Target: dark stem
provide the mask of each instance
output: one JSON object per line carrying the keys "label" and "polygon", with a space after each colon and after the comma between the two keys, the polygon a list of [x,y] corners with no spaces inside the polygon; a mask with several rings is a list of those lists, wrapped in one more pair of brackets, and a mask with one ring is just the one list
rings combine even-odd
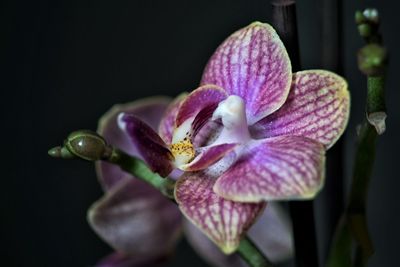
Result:
{"label": "dark stem", "polygon": [[241,240],[237,253],[243,258],[241,259],[245,260],[248,264],[249,266],[256,267],[271,267],[273,266],[271,262],[264,256],[256,246],[249,238],[246,237]]}
{"label": "dark stem", "polygon": [[300,55],[298,41],[297,21],[296,10],[296,6],[295,1],[291,0],[272,0],[272,22],[274,27],[284,44],[291,60],[292,68],[293,73],[301,69],[300,59]]}
{"label": "dark stem", "polygon": [[[322,251],[323,262],[327,256],[332,237],[341,215],[344,209],[344,193],[343,176],[344,172],[343,163],[343,156],[344,138],[340,138],[334,146],[327,151],[326,164],[326,176],[324,188],[320,195],[320,200],[317,204],[321,204],[321,208],[317,211],[321,214],[318,218],[319,226],[321,230],[320,243]],[[329,70],[341,75],[343,74],[342,53],[342,44],[341,40],[342,34],[342,0],[321,0],[321,43],[322,55],[321,68]]]}
{"label": "dark stem", "polygon": [[[294,241],[297,267],[318,267],[318,256],[317,243],[315,229],[315,223],[313,201],[289,201],[289,207],[293,225]],[[272,17],[273,25],[284,44],[287,50],[292,63],[292,68],[293,72],[301,70],[299,47],[298,42],[298,37],[295,1],[287,0],[276,0],[271,2],[273,7],[272,10]]]}

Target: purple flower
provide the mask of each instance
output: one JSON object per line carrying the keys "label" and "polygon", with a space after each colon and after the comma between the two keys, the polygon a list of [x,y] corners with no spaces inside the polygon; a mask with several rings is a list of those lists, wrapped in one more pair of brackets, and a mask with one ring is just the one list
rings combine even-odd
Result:
{"label": "purple flower", "polygon": [[[170,175],[175,168],[183,171],[176,182],[175,197],[181,213],[227,254],[236,250],[241,238],[263,212],[267,200],[311,199],[323,187],[325,152],[343,134],[349,115],[349,93],[344,79],[328,71],[318,70],[303,71],[292,74],[290,61],[284,46],[271,25],[255,22],[233,34],[220,45],[206,66],[200,87],[187,95],[182,95],[169,105],[165,112],[157,110],[143,114],[126,110],[117,117],[121,131],[116,131],[117,123],[114,118],[105,137],[115,141],[114,145],[143,158],[153,170],[163,176]],[[99,168],[105,188],[111,187],[123,174],[105,163],[100,163]],[[114,233],[104,234],[104,227],[98,227],[99,207],[95,207],[91,217],[93,226],[108,242],[113,243],[106,236],[115,237]],[[177,210],[166,219],[179,218]],[[109,194],[118,200],[122,193]],[[123,192],[126,186],[122,185],[115,189]],[[104,216],[106,227],[111,216]],[[104,205],[106,210],[111,200],[106,200]],[[132,208],[135,213],[139,217],[139,209]],[[151,199],[150,194],[144,194],[146,198]],[[158,124],[158,135],[154,129]],[[127,136],[132,143],[127,143]],[[147,116],[153,116],[151,121]],[[127,184],[135,182],[128,180]]]}

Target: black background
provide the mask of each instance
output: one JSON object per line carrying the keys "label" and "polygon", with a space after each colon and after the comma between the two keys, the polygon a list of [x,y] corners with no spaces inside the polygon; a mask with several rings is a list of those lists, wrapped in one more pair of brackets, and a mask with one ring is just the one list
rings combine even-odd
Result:
{"label": "black background", "polygon": [[[86,210],[102,193],[94,172],[93,165],[84,162],[56,160],[47,157],[47,149],[60,143],[70,131],[82,128],[96,129],[97,119],[113,104],[154,95],[175,95],[195,88],[198,83],[205,63],[219,43],[231,33],[255,20],[270,21],[270,1],[148,1],[10,1],[1,3],[1,91],[1,188],[0,203],[1,209],[0,240],[2,244],[0,266],[90,266],[111,250],[91,230],[86,221]],[[352,110],[350,124],[345,138],[347,175],[349,177],[354,148],[355,126],[364,116],[365,79],[357,70],[355,53],[362,44],[353,21],[354,10],[373,4],[381,10],[384,38],[391,55],[387,86],[388,130],[378,142],[377,159],[368,200],[368,219],[376,250],[368,265],[376,267],[396,266],[400,233],[399,229],[400,221],[398,157],[400,129],[398,72],[400,68],[398,6],[396,1],[353,1],[344,1],[343,55],[345,75],[348,79],[352,96]],[[298,20],[302,61],[304,69],[319,68],[321,61],[320,3],[316,0],[298,1]],[[206,266],[184,241],[169,266]],[[324,251],[327,245],[319,244]]]}

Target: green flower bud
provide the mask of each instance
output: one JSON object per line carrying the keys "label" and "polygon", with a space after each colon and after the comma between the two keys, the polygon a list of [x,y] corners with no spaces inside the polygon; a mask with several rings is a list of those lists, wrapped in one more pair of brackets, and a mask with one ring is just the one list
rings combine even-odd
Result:
{"label": "green flower bud", "polygon": [[363,16],[370,22],[377,24],[379,23],[379,14],[377,9],[373,8],[368,8],[363,11]]}
{"label": "green flower bud", "polygon": [[108,146],[104,139],[101,136],[94,132],[86,130],[79,130],[81,131],[76,131],[70,134],[65,142],[64,146],[73,154],[76,156],[86,160],[93,161],[99,160],[106,157],[108,153]]}
{"label": "green flower bud", "polygon": [[387,61],[387,52],[385,48],[379,45],[375,44],[368,44],[359,50],[358,55],[358,64],[359,68],[363,73],[367,75],[372,76],[382,75],[385,69]]}
{"label": "green flower bud", "polygon": [[358,10],[357,12],[356,10],[355,17],[356,24],[360,24],[366,22],[366,20],[362,12]]}
{"label": "green flower bud", "polygon": [[370,37],[372,33],[372,30],[370,25],[365,23],[361,23],[363,24],[358,25],[358,30],[360,35],[365,38],[368,37]]}

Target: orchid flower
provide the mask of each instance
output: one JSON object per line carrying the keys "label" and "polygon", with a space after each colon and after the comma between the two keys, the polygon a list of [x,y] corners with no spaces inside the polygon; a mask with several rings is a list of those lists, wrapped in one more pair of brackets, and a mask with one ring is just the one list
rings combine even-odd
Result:
{"label": "orchid flower", "polygon": [[[241,267],[246,266],[239,256],[235,255],[226,256],[201,232],[188,221],[183,219],[177,206],[150,185],[124,172],[116,165],[102,161],[95,164],[99,180],[106,194],[91,207],[88,213],[89,222],[98,235],[114,248],[116,252],[102,260],[96,267],[123,267],[156,266],[162,265],[168,259],[183,231],[189,242],[202,257],[211,264],[221,267]],[[133,114],[142,120],[153,129],[157,129],[160,124],[160,114],[164,113],[171,101],[168,97],[153,97],[115,106],[100,119],[98,131],[111,144],[124,150],[134,156],[141,157],[138,151],[132,146],[128,137],[117,125],[117,115],[122,112]],[[248,234],[269,258],[275,262],[279,262],[291,257],[293,253],[293,248],[290,223],[286,214],[277,205],[270,205],[260,217],[258,221],[251,229]],[[178,177],[180,173],[173,173],[174,180]]]}
{"label": "orchid flower", "polygon": [[[292,73],[290,60],[283,44],[273,28],[267,24],[256,22],[230,35],[217,49],[205,68],[200,87],[186,95],[181,95],[168,106],[165,112],[155,111],[151,114],[159,120],[158,132],[142,116],[126,111],[118,115],[118,119],[112,121],[112,129],[119,127],[121,131],[112,131],[112,140],[122,140],[114,145],[121,148],[130,148],[128,152],[140,155],[153,171],[165,176],[179,174],[175,189],[175,199],[180,210],[188,220],[228,255],[237,249],[241,238],[263,212],[267,201],[313,198],[323,186],[325,151],[335,143],[345,129],[349,114],[349,94],[345,80],[336,74],[321,70],[311,70]],[[99,215],[102,208],[107,209],[109,201],[95,205],[90,217],[94,228],[105,238],[117,235],[106,233],[106,227],[99,227],[99,221],[108,226],[109,222]],[[107,163],[100,163],[98,168],[101,176],[113,177],[106,183],[113,183],[113,179],[121,180],[123,175],[115,173]],[[177,212],[167,216],[166,225],[174,217],[179,217]],[[118,201],[119,193],[113,192],[110,197]],[[114,190],[125,191],[124,185]],[[120,231],[130,233],[123,226]],[[151,245],[159,249],[160,243]],[[143,196],[150,199],[150,193]],[[129,207],[121,207],[121,212]]]}

